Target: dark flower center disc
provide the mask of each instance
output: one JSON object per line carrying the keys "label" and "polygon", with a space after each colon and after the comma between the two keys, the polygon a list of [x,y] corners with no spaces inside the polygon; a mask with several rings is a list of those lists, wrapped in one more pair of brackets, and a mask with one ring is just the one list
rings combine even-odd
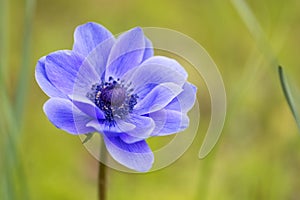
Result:
{"label": "dark flower center disc", "polygon": [[132,94],[133,89],[128,88],[130,84],[126,85],[118,79],[116,80],[110,77],[108,82],[103,82],[94,84],[91,89],[87,94],[87,96],[90,100],[94,102],[96,106],[100,108],[104,113],[106,121],[111,125],[115,125],[115,118],[123,119],[129,114],[127,113],[131,113],[134,107],[137,103],[138,95],[136,94]]}
{"label": "dark flower center disc", "polygon": [[102,90],[100,96],[101,100],[106,104],[113,106],[118,106],[118,107],[122,105],[125,100],[126,96],[126,92],[125,89],[119,86],[115,86],[114,85],[107,87]]}

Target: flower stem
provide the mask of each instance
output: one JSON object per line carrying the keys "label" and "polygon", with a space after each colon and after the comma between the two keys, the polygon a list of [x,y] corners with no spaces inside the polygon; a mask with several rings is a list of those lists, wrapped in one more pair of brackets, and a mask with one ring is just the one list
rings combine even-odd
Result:
{"label": "flower stem", "polygon": [[99,200],[106,200],[106,193],[107,173],[107,168],[105,164],[104,165],[106,158],[106,151],[104,143],[101,144],[100,154],[100,158],[101,158],[99,162],[98,177],[98,196]]}

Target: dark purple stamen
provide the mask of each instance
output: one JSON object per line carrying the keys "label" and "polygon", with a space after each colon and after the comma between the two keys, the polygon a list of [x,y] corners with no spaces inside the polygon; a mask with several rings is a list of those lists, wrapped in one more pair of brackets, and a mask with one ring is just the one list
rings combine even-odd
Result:
{"label": "dark purple stamen", "polygon": [[106,120],[108,121],[110,125],[115,125],[115,119],[118,118],[122,119],[129,113],[131,113],[134,107],[137,103],[138,95],[136,94],[131,94],[134,90],[131,88],[127,88],[131,85],[124,85],[124,81],[120,81],[119,77],[117,80],[116,80],[109,76],[109,81],[95,84],[92,86],[91,91],[87,93],[87,97],[92,101],[104,112]]}

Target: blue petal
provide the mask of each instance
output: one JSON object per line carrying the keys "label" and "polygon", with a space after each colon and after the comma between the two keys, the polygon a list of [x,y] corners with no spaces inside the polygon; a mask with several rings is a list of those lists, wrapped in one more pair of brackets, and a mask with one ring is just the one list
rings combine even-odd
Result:
{"label": "blue petal", "polygon": [[139,98],[137,99],[142,99],[146,97],[144,96],[147,96],[158,84],[153,83],[149,83],[145,85],[139,90],[138,95]]}
{"label": "blue petal", "polygon": [[80,56],[71,51],[67,50],[61,50],[63,51],[59,51],[49,54],[46,58],[45,67],[47,75],[49,79],[54,86],[61,91],[66,94],[71,94],[73,90],[73,85],[79,69],[84,59]]}
{"label": "blue petal", "polygon": [[163,83],[157,86],[148,93],[150,94],[147,95],[136,104],[134,108],[134,112],[140,115],[142,115],[160,110],[170,103],[182,90],[182,88],[178,85],[173,83],[167,82],[169,83]]}
{"label": "blue petal", "polygon": [[152,119],[148,117],[141,116],[133,114],[130,114],[126,119],[122,120],[123,119],[117,120],[116,121],[116,125],[122,132],[127,134],[133,137],[137,138],[137,141],[148,138],[151,134],[155,127],[155,125]]}
{"label": "blue petal", "polygon": [[113,36],[106,28],[99,24],[93,22],[89,22],[89,23],[84,24],[77,27],[74,33],[74,41],[73,50],[78,53],[84,55],[82,56],[87,56],[91,51],[101,43],[106,40],[114,37]]}
{"label": "blue petal", "polygon": [[153,130],[152,136],[161,136],[168,135],[182,131],[188,127],[189,123],[189,119],[186,113],[178,112],[178,111],[162,109],[162,110],[152,113],[148,116],[151,117],[154,121],[156,126],[154,132]]}
{"label": "blue petal", "polygon": [[140,172],[145,172],[150,170],[154,161],[154,157],[152,152],[151,150],[145,141],[142,141],[131,144],[128,144],[124,142],[118,137],[104,137],[104,141],[107,149],[110,154],[116,161],[129,168]]}
{"label": "blue petal", "polygon": [[143,64],[156,64],[160,65],[164,67],[168,67],[180,73],[181,73],[181,75],[187,79],[188,75],[185,69],[174,59],[169,58],[162,56],[153,56],[144,62]]}
{"label": "blue petal", "polygon": [[91,92],[93,85],[100,82],[100,76],[95,69],[88,59],[85,59],[79,69],[74,80],[73,90],[71,95],[71,99],[83,99],[87,100],[87,97],[86,97],[89,92]]}
{"label": "blue petal", "polygon": [[127,81],[127,83],[131,83],[134,89],[134,92],[138,94],[144,90],[150,86],[148,85],[152,85],[152,86],[168,82],[171,82],[180,86],[181,86],[185,83],[186,79],[181,73],[169,67],[166,67],[162,65],[158,64],[143,64],[141,65],[135,69],[131,70],[127,73],[124,75],[123,79]]}
{"label": "blue petal", "polygon": [[73,104],[82,111],[86,114],[95,119],[102,120],[100,119],[105,119],[104,113],[92,102],[87,98],[83,96],[74,96],[70,95],[70,99],[72,99]]}
{"label": "blue petal", "polygon": [[115,78],[121,78],[124,73],[133,68],[139,65],[142,61],[144,56],[145,46],[145,38],[143,32],[141,28],[134,28],[124,33],[119,36],[111,50],[108,60],[107,65],[107,70],[105,76],[107,80],[111,76]]}
{"label": "blue petal", "polygon": [[166,106],[165,109],[175,110],[181,112],[187,112],[193,107],[196,100],[196,95],[197,89],[193,84],[189,83],[185,83],[183,87],[183,91]]}
{"label": "blue petal", "polygon": [[145,37],[145,49],[143,59],[143,61],[147,60],[147,59],[152,57],[154,55],[154,51],[153,48],[152,43],[149,39]]}
{"label": "blue petal", "polygon": [[95,119],[91,121],[87,124],[87,127],[91,127],[95,129],[98,132],[105,135],[107,137],[116,137],[123,133],[122,132],[117,126],[111,126],[104,120],[99,120]]}
{"label": "blue petal", "polygon": [[97,72],[92,64],[91,64],[89,59],[83,59],[80,55],[68,50],[59,51],[49,54],[46,58],[45,68],[48,77],[52,84],[58,89],[67,95],[74,99],[79,96],[85,97],[91,89],[93,84],[100,82],[100,76]]}
{"label": "blue petal", "polygon": [[35,75],[36,80],[39,85],[44,92],[50,97],[57,97],[66,98],[66,96],[53,85],[48,78],[45,68],[45,61],[46,57],[45,56],[41,58],[40,58],[36,66]]}
{"label": "blue petal", "polygon": [[95,129],[88,127],[86,127],[86,125],[91,119],[90,117],[83,113],[77,108],[72,104],[72,102],[66,99],[56,98],[50,98],[44,105],[44,111],[47,116],[49,119],[56,127],[68,132],[68,133],[75,134],[84,134],[95,131]]}
{"label": "blue petal", "polygon": [[102,77],[103,73],[105,72],[108,59],[111,49],[115,41],[115,38],[112,37],[102,42],[95,47],[86,57],[86,59],[90,64],[97,72],[100,77]]}
{"label": "blue petal", "polygon": [[122,133],[120,134],[119,135],[120,139],[126,143],[129,144],[135,143],[140,141],[145,140],[137,137],[135,137],[131,136],[126,133]]}

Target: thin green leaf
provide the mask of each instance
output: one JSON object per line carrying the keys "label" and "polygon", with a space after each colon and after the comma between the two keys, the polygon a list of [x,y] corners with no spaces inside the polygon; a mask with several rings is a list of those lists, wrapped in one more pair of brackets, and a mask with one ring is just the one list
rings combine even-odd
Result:
{"label": "thin green leaf", "polygon": [[[14,126],[20,127],[22,121],[23,113],[27,95],[28,85],[30,74],[30,60],[31,46],[33,18],[35,12],[35,8],[36,0],[25,0],[25,10],[23,44],[21,71],[20,72],[19,80],[16,91],[15,112],[14,114],[15,122]],[[27,184],[26,176],[24,172],[23,166],[20,157],[16,162],[18,178],[20,186],[20,192],[23,200],[29,200],[29,190]],[[20,135],[21,132],[22,131],[18,130],[13,132],[16,134],[14,135]],[[13,140],[12,143],[18,143],[18,140]],[[21,138],[17,136],[16,138],[18,139]],[[17,156],[17,149],[15,149]],[[13,113],[13,109],[12,110]]]}
{"label": "thin green leaf", "polygon": [[279,63],[274,55],[274,54],[270,46],[268,41],[265,36],[265,34],[254,14],[248,4],[243,0],[231,0],[232,3],[235,8],[246,25],[249,31],[255,39],[259,47],[264,54],[268,59],[271,65],[274,66],[278,67],[279,76],[281,85],[286,99],[298,126],[298,127],[300,131],[300,119],[298,114],[296,108],[293,98],[290,91],[290,88],[287,82],[282,68],[278,63]]}
{"label": "thin green leaf", "polygon": [[[23,114],[17,110],[14,114],[14,107],[11,103],[7,90],[7,77],[9,77],[9,64],[8,60],[9,44],[8,45],[9,37],[9,12],[9,0],[0,0],[0,71],[0,96],[1,122],[1,139],[3,139],[1,144],[3,149],[1,149],[3,156],[1,160],[3,171],[0,171],[5,174],[1,178],[1,189],[4,193],[3,198],[7,200],[22,199],[26,200],[29,199],[28,188],[26,183],[26,179],[18,146],[19,140],[20,127],[18,123],[22,121],[18,118]],[[22,88],[27,86],[22,83],[21,89],[18,86],[17,97],[18,100],[24,102],[22,97],[24,90]],[[20,78],[23,79],[29,76],[29,71],[22,68],[22,70],[28,71],[24,73],[22,72]],[[26,1],[27,8],[32,6],[30,1]],[[29,52],[28,48],[25,48],[24,52],[27,51]],[[26,21],[31,18],[26,17]],[[28,54],[24,58],[28,59]],[[26,12],[28,16],[28,8]],[[24,26],[28,26],[26,22]]]}
{"label": "thin green leaf", "polygon": [[8,46],[9,36],[8,32],[9,26],[8,24],[9,6],[8,0],[0,0],[0,45],[0,80],[1,86],[0,84],[0,89],[4,89],[3,88],[6,82],[7,73],[8,57]]}
{"label": "thin green leaf", "polygon": [[84,135],[87,137],[82,141],[82,144],[85,144],[87,142],[93,137],[94,133],[89,133]]}
{"label": "thin green leaf", "polygon": [[296,104],[294,103],[294,99],[291,93],[290,87],[287,81],[282,67],[280,66],[278,66],[278,70],[281,86],[285,97],[291,111],[299,129],[300,131],[300,119],[297,110]]}
{"label": "thin green leaf", "polygon": [[25,14],[23,42],[22,57],[21,64],[21,68],[18,85],[17,84],[16,103],[15,108],[16,116],[16,120],[19,124],[22,120],[22,116],[24,108],[24,105],[26,101],[28,85],[30,74],[30,63],[31,51],[32,29],[35,6],[36,1],[34,0],[27,0],[26,3],[25,10]]}
{"label": "thin green leaf", "polygon": [[7,144],[7,134],[9,134],[7,122],[10,120],[7,117],[8,109],[5,104],[7,97],[6,86],[8,74],[8,53],[9,51],[8,46],[9,36],[8,32],[9,28],[9,22],[8,18],[9,14],[9,4],[8,0],[0,0],[0,60],[0,100],[1,98],[0,105],[1,113],[2,117],[0,121],[1,131],[1,191],[1,199],[10,200],[16,199],[15,196],[16,191],[15,190],[15,186],[13,182],[11,177],[13,173],[11,168],[8,165],[8,158],[15,159],[15,158],[11,151],[9,151],[9,146],[5,144]]}
{"label": "thin green leaf", "polygon": [[25,200],[29,199],[29,195],[26,178],[24,172],[18,147],[17,133],[21,130],[15,125],[14,113],[10,102],[7,95],[2,91],[0,93],[0,99],[2,100],[1,109],[2,113],[4,117],[2,122],[3,128],[0,130],[4,132],[3,136],[5,141],[3,142],[4,148],[4,160],[3,164],[5,176],[2,177],[4,180],[5,191],[8,191],[7,199],[20,199],[14,196],[19,196]]}

